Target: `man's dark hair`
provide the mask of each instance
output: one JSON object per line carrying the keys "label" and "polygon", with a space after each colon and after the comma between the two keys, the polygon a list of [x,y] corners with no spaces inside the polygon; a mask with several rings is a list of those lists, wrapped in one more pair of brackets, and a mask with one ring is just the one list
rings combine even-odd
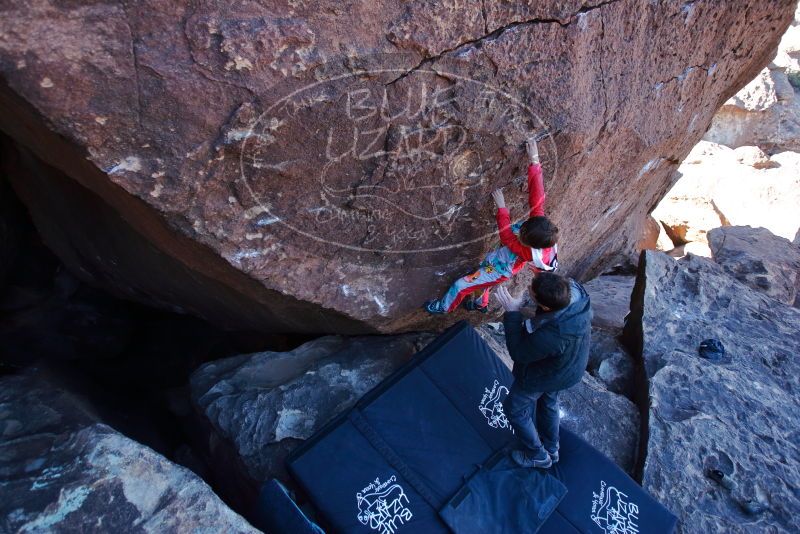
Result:
{"label": "man's dark hair", "polygon": [[538,303],[554,311],[563,309],[569,305],[571,300],[571,288],[568,279],[558,274],[547,272],[541,272],[532,281],[531,287]]}
{"label": "man's dark hair", "polygon": [[534,248],[546,248],[554,246],[558,242],[559,229],[550,219],[545,216],[535,216],[530,218],[521,225],[519,235],[520,241],[525,245]]}

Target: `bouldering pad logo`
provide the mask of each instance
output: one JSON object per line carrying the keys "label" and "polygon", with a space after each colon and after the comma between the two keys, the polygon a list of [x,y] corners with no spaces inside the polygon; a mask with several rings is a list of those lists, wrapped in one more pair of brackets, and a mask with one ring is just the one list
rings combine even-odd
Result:
{"label": "bouldering pad logo", "polygon": [[360,523],[382,534],[393,534],[402,526],[407,523],[414,517],[409,505],[409,500],[401,485],[397,481],[396,476],[392,475],[384,483],[377,478],[356,494],[358,513],[357,518]]}
{"label": "bouldering pad logo", "polygon": [[513,431],[503,410],[503,401],[508,394],[509,390],[507,387],[500,385],[499,381],[495,379],[491,388],[486,387],[481,398],[479,409],[486,419],[489,426],[493,428],[504,429],[511,429]]}
{"label": "bouldering pad logo", "polygon": [[596,524],[607,534],[639,534],[639,508],[637,504],[630,502],[628,496],[613,486],[608,486],[605,481],[601,481],[599,493],[593,493],[591,516],[592,521]]}
{"label": "bouldering pad logo", "polygon": [[486,207],[491,189],[513,183],[524,188],[524,140],[532,134],[543,134],[539,149],[549,177],[557,173],[557,155],[549,127],[526,104],[527,99],[487,82],[494,74],[481,72],[476,64],[442,57],[429,67],[409,68],[417,63],[402,54],[392,54],[359,59],[357,68],[332,61],[320,67],[312,83],[277,89],[267,104],[233,120],[224,137],[238,146],[245,215],[253,234],[271,235],[284,230],[330,245],[361,252],[379,252],[385,254],[446,251],[472,243],[480,245],[496,233],[493,219],[476,212]]}

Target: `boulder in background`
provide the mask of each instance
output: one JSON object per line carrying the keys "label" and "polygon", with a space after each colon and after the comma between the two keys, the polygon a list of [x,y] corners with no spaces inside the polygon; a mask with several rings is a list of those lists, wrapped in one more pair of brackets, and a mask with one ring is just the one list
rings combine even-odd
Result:
{"label": "boulder in background", "polygon": [[776,236],[766,229],[746,226],[732,226],[713,230],[707,233],[714,261],[728,273],[744,284],[786,304],[795,305],[800,293],[800,248],[784,238]]}

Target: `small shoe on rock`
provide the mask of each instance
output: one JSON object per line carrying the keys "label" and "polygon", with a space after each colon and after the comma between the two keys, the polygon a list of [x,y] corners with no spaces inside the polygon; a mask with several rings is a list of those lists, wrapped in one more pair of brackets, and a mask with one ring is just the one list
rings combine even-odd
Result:
{"label": "small shoe on rock", "polygon": [[706,472],[706,476],[717,483],[721,486],[729,490],[733,490],[737,487],[737,483],[733,480],[727,475],[719,469],[708,469]]}
{"label": "small shoe on rock", "polygon": [[445,314],[447,311],[440,300],[431,300],[426,302],[424,307],[427,312],[431,314]]}
{"label": "small shoe on rock", "polygon": [[531,468],[531,467],[545,469],[551,467],[553,463],[549,455],[546,451],[535,452],[527,450],[515,450],[510,454],[515,463],[516,463],[522,467]]}
{"label": "small shoe on rock", "polygon": [[463,305],[466,310],[471,311],[477,311],[486,314],[488,311],[488,306],[481,306],[476,300],[470,299],[465,300]]}

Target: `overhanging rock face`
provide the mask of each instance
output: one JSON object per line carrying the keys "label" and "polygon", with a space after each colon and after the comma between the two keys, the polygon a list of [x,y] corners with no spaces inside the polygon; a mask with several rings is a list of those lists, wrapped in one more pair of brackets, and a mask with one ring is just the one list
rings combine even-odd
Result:
{"label": "overhanging rock face", "polygon": [[[495,241],[490,190],[504,186],[513,214],[523,216],[525,158],[522,143],[531,132],[551,132],[541,144],[550,213],[562,230],[560,257],[569,275],[592,275],[635,244],[639,223],[669,186],[675,167],[704,133],[716,108],[758,72],[769,60],[795,9],[791,0],[674,3],[627,0],[522,3],[364,2],[345,6],[338,2],[192,2],[63,4],[34,0],[5,7],[0,25],[0,127],[23,147],[19,161],[36,177],[24,179],[26,171],[17,166],[10,176],[51,246],[85,277],[127,296],[184,309],[230,326],[289,331],[394,331],[420,327],[430,321],[418,310],[423,301],[444,291],[451,278],[470,270]],[[79,219],[92,212],[92,225]]]}

